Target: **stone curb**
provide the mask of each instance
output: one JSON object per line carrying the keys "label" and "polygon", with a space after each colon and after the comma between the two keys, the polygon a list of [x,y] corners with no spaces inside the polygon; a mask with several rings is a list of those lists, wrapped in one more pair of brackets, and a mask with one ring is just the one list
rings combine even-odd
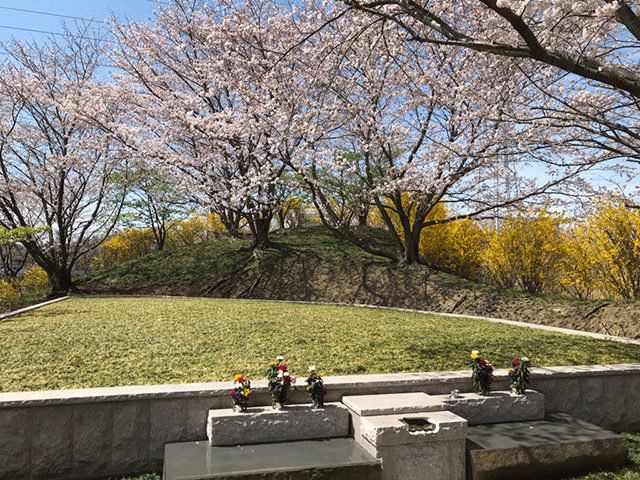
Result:
{"label": "stone curb", "polygon": [[[0,408],[10,408],[40,405],[69,405],[96,402],[112,402],[166,399],[226,397],[233,386],[233,381],[220,382],[103,387],[80,389],[10,392],[0,393]],[[380,393],[411,392],[423,391],[432,387],[448,392],[453,388],[459,388],[459,384],[470,384],[470,370],[427,372],[336,376],[324,376],[325,383],[331,392],[358,392],[349,395],[363,395],[372,392]],[[628,376],[640,375],[640,364],[613,364],[596,366],[590,365],[563,367],[531,367],[531,379],[546,379],[574,377]],[[252,391],[257,395],[263,395],[268,400],[267,380],[261,379],[252,381]],[[508,369],[496,369],[494,372],[495,382],[508,382]],[[300,396],[293,398],[291,403],[309,403],[306,395],[299,390]],[[302,398],[303,402],[297,402],[295,398]]]}
{"label": "stone curb", "polygon": [[4,319],[19,315],[45,306],[65,300],[69,299],[71,296],[65,296],[48,301],[38,304],[27,307],[0,315],[0,321],[4,320]]}

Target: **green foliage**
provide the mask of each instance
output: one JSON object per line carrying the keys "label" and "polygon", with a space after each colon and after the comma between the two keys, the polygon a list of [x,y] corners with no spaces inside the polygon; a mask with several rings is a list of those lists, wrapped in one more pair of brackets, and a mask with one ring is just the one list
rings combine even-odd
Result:
{"label": "green foliage", "polygon": [[471,354],[471,359],[470,364],[472,371],[472,384],[475,392],[482,395],[488,395],[491,390],[491,384],[493,380],[493,366],[484,359],[480,358],[478,350],[474,350]]}
{"label": "green foliage", "polygon": [[4,227],[0,226],[0,245],[28,241],[36,235],[41,232],[47,230],[47,226],[42,226],[37,228],[25,227],[20,227],[13,229],[8,229]]}
{"label": "green foliage", "polygon": [[327,388],[324,384],[322,372],[318,373],[315,370],[315,366],[309,366],[310,373],[306,380],[309,397],[312,403],[312,408],[323,408],[324,404],[324,398],[327,393]]}
{"label": "green foliage", "polygon": [[274,408],[284,406],[290,396],[291,392],[295,387],[295,380],[288,371],[287,366],[282,363],[284,357],[278,356],[275,361],[270,361],[267,371],[268,387],[272,400],[272,405]]}
{"label": "green foliage", "polygon": [[510,376],[510,387],[517,395],[522,395],[526,392],[526,387],[529,383],[529,378],[530,374],[528,366],[528,358],[522,356],[520,360],[512,360],[510,363],[509,378]]}

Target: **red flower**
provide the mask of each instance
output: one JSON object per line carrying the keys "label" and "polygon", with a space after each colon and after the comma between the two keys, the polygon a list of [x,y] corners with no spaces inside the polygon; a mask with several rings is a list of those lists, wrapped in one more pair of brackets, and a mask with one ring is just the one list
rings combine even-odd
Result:
{"label": "red flower", "polygon": [[486,365],[486,361],[482,359],[480,361],[479,359],[479,364],[481,367],[485,367]]}
{"label": "red flower", "polygon": [[516,360],[514,360],[513,363],[514,366],[519,366],[519,362]]}
{"label": "red flower", "polygon": [[286,366],[285,365],[281,365],[277,368],[281,371],[286,372],[287,370]]}

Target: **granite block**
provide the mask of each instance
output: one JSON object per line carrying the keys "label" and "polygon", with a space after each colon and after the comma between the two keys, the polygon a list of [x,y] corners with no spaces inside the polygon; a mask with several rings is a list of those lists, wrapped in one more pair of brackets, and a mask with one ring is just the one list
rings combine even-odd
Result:
{"label": "granite block", "polygon": [[487,480],[499,478],[537,479],[569,476],[586,471],[603,467],[610,468],[621,465],[626,461],[628,454],[628,447],[624,437],[579,419],[573,418],[565,414],[551,414],[541,421],[519,422],[491,425],[474,426],[469,428],[467,447],[468,479],[473,480]]}
{"label": "granite block", "polygon": [[280,410],[275,410],[270,407],[254,407],[245,412],[234,412],[230,409],[210,410],[207,427],[207,435],[211,446],[254,444],[268,442],[282,442],[300,440],[347,437],[349,429],[349,418],[347,409],[341,404],[327,403],[324,409],[313,409],[308,405],[289,405]]}
{"label": "granite block", "polygon": [[172,399],[151,402],[150,407],[150,465],[152,469],[158,468],[162,463],[164,447],[165,443],[186,441],[188,438],[187,432],[188,410],[185,406],[184,400]]}
{"label": "granite block", "polygon": [[149,458],[150,454],[150,414],[149,401],[137,401],[113,402],[112,454],[112,465],[124,472],[144,471],[150,468]]}
{"label": "granite block", "polygon": [[431,411],[436,410],[439,403],[435,402],[433,397],[422,392],[411,392],[411,393],[347,396],[343,397],[342,402],[346,406],[355,414],[359,416],[388,415],[417,412]]}
{"label": "granite block", "polygon": [[[377,447],[386,446],[416,444],[461,439],[466,437],[467,427],[467,422],[464,418],[447,411],[439,411],[435,412],[402,414],[398,415],[389,415],[362,417],[361,422],[361,439]],[[405,419],[425,419],[433,425],[433,429],[412,431],[403,420]]]}
{"label": "granite block", "polygon": [[448,410],[466,419],[470,425],[532,420],[543,419],[545,415],[545,396],[532,390],[528,390],[524,395],[516,395],[509,392],[501,391],[492,392],[488,395],[481,395],[473,393],[465,393],[456,398],[448,396],[439,396],[435,398],[441,401],[440,408]]}
{"label": "granite block", "polygon": [[42,407],[33,411],[32,418],[31,472],[31,476],[35,478],[69,474],[73,471],[73,435],[74,406],[66,405]]}
{"label": "granite block", "polygon": [[105,403],[97,405],[77,405],[73,410],[73,474],[98,474],[108,470],[111,466],[112,434],[112,404]]}
{"label": "granite block", "polygon": [[[435,412],[361,417],[361,436],[355,440],[370,454],[381,461],[383,471],[382,476],[383,480],[416,480],[426,478],[436,480],[463,480],[465,476],[465,442],[467,430],[466,420],[450,412],[441,411]],[[410,419],[426,419],[432,425],[433,429],[413,430],[406,423],[412,423]]]}
{"label": "granite block", "polygon": [[382,480],[464,480],[466,476],[465,461],[465,443],[464,439],[436,442],[423,445],[400,445],[392,447],[381,447],[378,451],[378,457],[382,464]]}
{"label": "granite block", "polygon": [[0,450],[1,454],[0,461],[0,479],[11,479],[28,478],[31,468],[30,448],[32,440],[32,417],[30,409],[18,408],[13,409],[6,409],[0,410]]}

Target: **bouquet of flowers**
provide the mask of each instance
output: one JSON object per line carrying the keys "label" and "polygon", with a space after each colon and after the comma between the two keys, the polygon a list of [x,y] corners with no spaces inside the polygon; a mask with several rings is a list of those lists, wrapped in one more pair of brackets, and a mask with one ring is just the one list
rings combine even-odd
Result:
{"label": "bouquet of flowers", "polygon": [[251,392],[250,387],[251,385],[249,380],[244,378],[242,374],[237,374],[234,378],[234,388],[230,392],[232,400],[232,409],[235,411],[246,411],[247,407],[248,397]]}
{"label": "bouquet of flowers", "polygon": [[312,404],[312,408],[324,408],[324,398],[328,392],[322,378],[324,373],[316,373],[316,368],[314,364],[313,366],[309,366],[309,377],[306,379],[307,387]]}
{"label": "bouquet of flowers", "polygon": [[493,380],[493,366],[485,360],[480,358],[479,351],[475,350],[471,352],[472,383],[476,393],[483,395],[488,395],[490,392],[490,385]]}
{"label": "bouquet of flowers", "polygon": [[282,364],[283,358],[282,356],[278,356],[275,361],[270,362],[267,373],[269,390],[272,400],[272,406],[275,410],[281,408],[287,401],[292,390],[298,387],[295,385],[296,379],[289,374],[286,365]]}
{"label": "bouquet of flowers", "polygon": [[525,393],[526,386],[529,382],[529,372],[528,365],[529,357],[523,356],[520,361],[516,360],[512,360],[510,363],[509,378],[510,376],[510,387],[515,394],[522,395]]}

